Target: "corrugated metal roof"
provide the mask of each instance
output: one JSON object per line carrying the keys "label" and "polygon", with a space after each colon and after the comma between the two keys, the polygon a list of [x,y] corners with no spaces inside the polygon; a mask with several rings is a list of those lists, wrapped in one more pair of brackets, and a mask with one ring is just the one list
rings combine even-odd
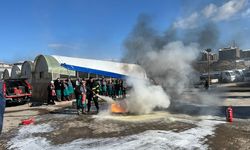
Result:
{"label": "corrugated metal roof", "polygon": [[73,75],[71,76],[75,75],[75,71],[68,70],[60,65],[60,63],[53,57],[49,55],[40,55],[36,57],[35,62],[35,69],[36,67],[36,63],[38,59],[40,59],[44,58],[48,67],[48,70],[47,71],[51,73],[56,73],[66,75]]}

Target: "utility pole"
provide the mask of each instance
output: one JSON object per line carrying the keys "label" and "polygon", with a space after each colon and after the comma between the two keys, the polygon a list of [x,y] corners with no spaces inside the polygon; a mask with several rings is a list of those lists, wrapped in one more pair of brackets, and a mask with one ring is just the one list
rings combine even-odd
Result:
{"label": "utility pole", "polygon": [[207,57],[208,65],[207,63],[208,67],[208,85],[210,85],[210,52],[212,51],[210,48],[205,50],[207,53]]}

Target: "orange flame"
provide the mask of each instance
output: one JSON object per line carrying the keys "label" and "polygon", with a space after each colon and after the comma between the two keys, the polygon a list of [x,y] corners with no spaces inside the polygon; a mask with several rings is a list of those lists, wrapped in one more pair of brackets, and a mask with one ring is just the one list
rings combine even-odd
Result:
{"label": "orange flame", "polygon": [[126,111],[120,104],[116,103],[112,103],[111,106],[111,112],[114,113],[125,113]]}

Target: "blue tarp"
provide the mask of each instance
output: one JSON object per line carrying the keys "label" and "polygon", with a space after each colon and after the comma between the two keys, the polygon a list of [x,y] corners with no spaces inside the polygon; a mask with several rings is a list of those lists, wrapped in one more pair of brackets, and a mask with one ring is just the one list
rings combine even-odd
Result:
{"label": "blue tarp", "polygon": [[67,64],[63,63],[65,64],[61,64],[61,66],[69,70],[73,70],[74,71],[88,73],[95,74],[99,75],[106,76],[114,78],[124,79],[128,76],[120,74],[106,71],[93,69],[91,68],[87,68],[79,66],[76,66]]}

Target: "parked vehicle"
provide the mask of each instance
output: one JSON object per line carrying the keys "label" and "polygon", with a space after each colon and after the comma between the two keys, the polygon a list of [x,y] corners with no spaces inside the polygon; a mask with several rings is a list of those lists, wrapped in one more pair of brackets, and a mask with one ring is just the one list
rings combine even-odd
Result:
{"label": "parked vehicle", "polygon": [[230,70],[226,71],[222,71],[221,74],[221,82],[234,82],[236,79],[236,73],[235,75],[234,71]]}
{"label": "parked vehicle", "polygon": [[[221,77],[221,73],[219,72],[211,72],[210,75],[210,83],[218,83]],[[208,73],[202,73],[204,74],[200,75],[200,80],[204,82],[204,81],[208,80]]]}
{"label": "parked vehicle", "polygon": [[28,80],[20,79],[7,79],[9,80],[4,80],[0,81],[0,83],[2,87],[3,95],[6,100],[6,103],[19,102],[23,103],[29,101],[31,97],[32,93],[32,89],[31,85],[26,81]]}
{"label": "parked vehicle", "polygon": [[0,84],[0,134],[1,134],[3,126],[3,120],[5,108],[6,101],[5,100],[3,90],[3,84]]}
{"label": "parked vehicle", "polygon": [[250,80],[250,71],[246,71],[244,75],[244,80],[245,82],[249,82]]}
{"label": "parked vehicle", "polygon": [[237,82],[241,82],[244,81],[244,73],[242,69],[237,69],[239,70],[234,70],[236,76],[236,80]]}

